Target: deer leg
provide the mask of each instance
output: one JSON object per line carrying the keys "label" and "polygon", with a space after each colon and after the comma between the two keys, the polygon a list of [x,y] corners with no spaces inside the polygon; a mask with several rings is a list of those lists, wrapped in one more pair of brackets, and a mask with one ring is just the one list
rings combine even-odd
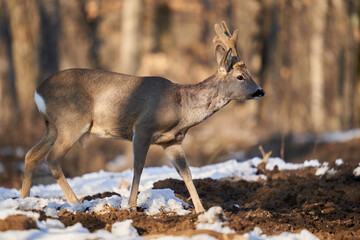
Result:
{"label": "deer leg", "polygon": [[142,173],[144,166],[147,153],[148,150],[150,145],[150,139],[149,134],[147,134],[138,130],[135,130],[132,142],[133,148],[133,170],[134,168],[133,178],[130,195],[129,204],[129,205],[132,210],[136,210],[137,200],[138,190],[140,181],[140,177]]}
{"label": "deer leg", "polygon": [[30,150],[27,153],[25,157],[24,173],[24,177],[22,182],[21,195],[22,198],[29,197],[32,180],[36,168],[40,162],[45,156],[50,149],[51,148],[51,144],[53,144],[55,136],[51,132],[47,132],[43,138]]}
{"label": "deer leg", "polygon": [[57,182],[60,186],[65,195],[68,202],[71,203],[78,203],[79,201],[69,185],[64,175],[61,167],[61,163],[63,158],[67,152],[71,147],[73,145],[73,141],[71,139],[70,141],[65,138],[61,137],[58,136],[58,137],[55,142],[46,156],[46,160],[49,166],[53,176]]}
{"label": "deer leg", "polygon": [[203,207],[195,187],[193,183],[191,173],[187,163],[185,154],[180,144],[176,144],[164,147],[165,152],[168,157],[173,163],[177,171],[181,177],[182,177],[189,192],[195,208],[196,213],[200,213],[205,211]]}

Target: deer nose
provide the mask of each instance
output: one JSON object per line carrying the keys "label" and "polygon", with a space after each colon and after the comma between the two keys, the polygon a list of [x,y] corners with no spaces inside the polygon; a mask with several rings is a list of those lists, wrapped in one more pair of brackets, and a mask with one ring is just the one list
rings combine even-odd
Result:
{"label": "deer nose", "polygon": [[265,95],[265,91],[263,89],[258,89],[254,94],[253,92],[252,97],[257,98],[263,97]]}

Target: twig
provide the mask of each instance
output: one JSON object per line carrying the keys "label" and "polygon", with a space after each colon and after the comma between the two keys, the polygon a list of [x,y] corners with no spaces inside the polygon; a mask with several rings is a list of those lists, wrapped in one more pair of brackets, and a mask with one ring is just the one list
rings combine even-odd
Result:
{"label": "twig", "polygon": [[270,151],[267,153],[265,153],[263,148],[261,144],[259,147],[259,149],[262,155],[263,159],[263,163],[264,163],[266,164],[272,153],[272,151]]}
{"label": "twig", "polygon": [[261,144],[259,147],[259,149],[263,157],[263,161],[259,164],[257,166],[258,170],[262,172],[264,170],[265,170],[266,165],[268,160],[270,157],[272,153],[272,151],[270,151],[267,153],[266,154]]}
{"label": "twig", "polygon": [[280,155],[281,159],[285,160],[284,157],[284,153],[285,143],[284,139],[285,141],[285,135],[283,131],[281,141],[281,146]]}

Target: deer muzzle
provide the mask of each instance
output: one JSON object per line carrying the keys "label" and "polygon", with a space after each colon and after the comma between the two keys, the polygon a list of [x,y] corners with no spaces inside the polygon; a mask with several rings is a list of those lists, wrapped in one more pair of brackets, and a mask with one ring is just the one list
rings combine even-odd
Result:
{"label": "deer muzzle", "polygon": [[262,89],[258,89],[256,92],[251,95],[253,98],[257,99],[263,97],[265,95],[265,91]]}

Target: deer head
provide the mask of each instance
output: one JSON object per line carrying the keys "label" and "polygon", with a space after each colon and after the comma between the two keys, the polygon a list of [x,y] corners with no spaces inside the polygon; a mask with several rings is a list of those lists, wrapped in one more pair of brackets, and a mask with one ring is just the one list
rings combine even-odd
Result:
{"label": "deer head", "polygon": [[236,45],[238,36],[238,30],[235,30],[233,34],[231,34],[229,29],[224,21],[220,25],[216,23],[214,27],[217,35],[215,36],[213,41],[215,45],[215,53],[218,64],[218,75],[220,76],[221,82],[219,86],[224,95],[232,100],[237,100],[242,101],[250,99],[257,99],[264,96],[265,92],[252,78],[250,73],[238,53]]}

